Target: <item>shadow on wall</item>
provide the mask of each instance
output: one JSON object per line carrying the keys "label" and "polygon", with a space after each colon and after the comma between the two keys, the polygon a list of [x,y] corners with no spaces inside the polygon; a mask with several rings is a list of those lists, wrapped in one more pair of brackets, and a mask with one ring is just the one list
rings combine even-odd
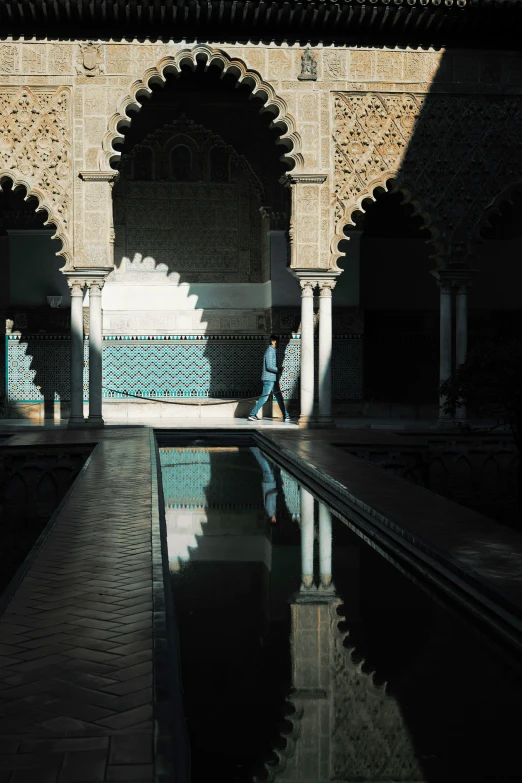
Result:
{"label": "shadow on wall", "polygon": [[[357,224],[357,211],[349,213],[354,191],[358,198],[358,211],[363,213],[377,195],[387,190],[398,191],[428,232],[433,270],[451,264],[459,270],[473,265],[480,228],[487,215],[520,181],[522,150],[517,140],[517,128],[520,124],[521,110],[518,95],[498,95],[499,84],[505,84],[507,93],[517,82],[516,75],[510,71],[510,59],[494,63],[473,53],[447,50],[441,53],[437,64],[433,53],[419,52],[411,61],[418,68],[413,77],[431,84],[430,93],[426,97],[413,93],[339,93],[335,98],[335,123],[336,159],[335,182],[336,209],[340,222]],[[373,396],[383,396],[377,370],[368,378]],[[418,356],[414,366],[423,361],[433,346],[418,346]],[[438,378],[425,379],[431,385],[434,402],[438,397]],[[398,261],[395,266],[397,285],[401,285],[401,265]],[[400,345],[391,346],[391,353],[399,361]],[[362,149],[366,150],[364,168],[359,162]],[[473,286],[468,299],[473,308]],[[461,94],[468,84],[470,88],[468,95]]]}
{"label": "shadow on wall", "polygon": [[[4,179],[0,194],[0,220],[6,239],[2,244],[3,257],[1,266],[2,284],[1,308],[7,333],[3,339],[4,365],[9,377],[9,395],[10,415],[40,419],[40,408],[42,401],[46,418],[54,418],[56,401],[57,413],[62,407],[62,415],[68,415],[68,405],[63,406],[63,401],[69,401],[69,350],[70,319],[68,287],[60,270],[64,260],[56,256],[60,243],[52,240],[53,229],[46,226],[47,214],[44,210],[37,211],[38,203],[36,198],[25,199],[27,191],[22,187],[13,189],[11,180]],[[61,308],[49,307],[48,296],[61,296]]]}

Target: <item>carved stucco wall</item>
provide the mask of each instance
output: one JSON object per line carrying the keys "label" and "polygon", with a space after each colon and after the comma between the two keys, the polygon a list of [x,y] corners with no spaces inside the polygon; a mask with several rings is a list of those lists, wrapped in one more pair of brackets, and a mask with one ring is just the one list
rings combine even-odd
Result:
{"label": "carved stucco wall", "polygon": [[[452,253],[463,253],[463,234],[469,234],[485,207],[514,182],[520,167],[520,146],[515,136],[522,83],[522,57],[517,53],[405,51],[315,47],[312,53],[317,65],[317,80],[298,81],[304,48],[297,46],[189,46],[171,43],[119,43],[103,44],[4,41],[0,45],[0,85],[3,122],[23,136],[16,109],[24,95],[32,97],[31,122],[36,135],[42,135],[46,121],[51,124],[52,149],[61,149],[59,163],[56,152],[52,168],[39,154],[30,177],[18,170],[17,157],[30,158],[23,138],[17,148],[8,149],[2,133],[2,170],[37,194],[57,225],[68,265],[110,265],[111,197],[109,182],[79,178],[80,172],[108,171],[110,160],[117,156],[112,147],[121,122],[130,123],[125,109],[138,105],[138,97],[150,91],[149,83],[164,81],[164,72],[179,71],[184,63],[195,65],[196,58],[212,61],[252,87],[272,113],[283,134],[287,160],[293,164],[293,174],[320,174],[327,178],[324,184],[302,180],[293,185],[295,210],[293,264],[302,267],[335,267],[338,238],[365,191],[370,196],[378,182],[373,175],[376,136],[368,133],[371,124],[400,131],[387,144],[385,171],[378,165],[380,181],[396,174],[402,160],[409,162],[407,145],[420,124],[425,126],[423,160],[412,158],[417,167],[402,185],[419,188],[408,195],[428,213],[443,242],[437,249],[440,258],[450,250],[440,229],[454,209]],[[364,150],[355,158],[353,177],[346,154],[346,140],[359,120]],[[44,104],[42,95],[57,96]],[[36,114],[45,123],[36,125]],[[69,104],[72,96],[72,128]],[[451,181],[442,174],[449,169]]]}
{"label": "carved stucco wall", "polygon": [[71,141],[71,93],[67,87],[49,88],[42,86],[25,87],[1,86],[0,91],[0,177],[7,175],[17,185],[23,185],[29,194],[37,197],[40,207],[47,211],[49,221],[56,225],[56,237],[62,241],[62,253],[68,262],[72,254],[70,227],[72,207],[70,196],[72,188]]}
{"label": "carved stucco wall", "polygon": [[522,120],[522,102],[519,96],[458,96],[406,93],[366,93],[334,94],[334,113],[335,170],[334,179],[336,232],[339,239],[343,237],[343,228],[366,198],[393,178],[396,184],[424,215],[425,224],[431,229],[438,259],[443,264],[466,259],[477,225],[496,195],[521,180],[522,142],[519,131]]}
{"label": "carved stucco wall", "polygon": [[[119,180],[114,187],[115,270],[110,279],[126,281],[130,277],[123,269],[131,264],[134,269],[140,259],[147,259],[180,277],[181,282],[200,283],[263,283],[269,280],[270,268],[268,237],[264,218],[261,214],[262,192],[260,183],[245,159],[208,130],[184,118],[168,124],[149,135],[123,160]],[[186,181],[175,180],[170,165],[170,154],[178,144],[190,151],[192,168]],[[223,152],[229,171],[222,181],[214,181],[210,169],[210,153],[216,150]],[[140,162],[145,166],[148,179],[143,180]]]}

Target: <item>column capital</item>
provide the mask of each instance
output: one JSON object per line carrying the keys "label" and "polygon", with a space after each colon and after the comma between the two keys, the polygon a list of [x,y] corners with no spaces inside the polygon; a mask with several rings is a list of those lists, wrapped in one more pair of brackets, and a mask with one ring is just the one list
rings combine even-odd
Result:
{"label": "column capital", "polygon": [[299,279],[299,283],[301,288],[301,293],[302,297],[313,297],[314,293],[314,290],[316,286],[316,281],[312,280],[304,279]]}
{"label": "column capital", "polygon": [[472,281],[474,276],[479,270],[469,267],[448,267],[444,268],[431,270],[431,274],[436,278],[437,283],[440,288],[442,284],[452,287],[458,288],[462,286],[468,287],[472,285]]}
{"label": "column capital", "polygon": [[104,285],[104,279],[94,278],[96,279],[89,279],[85,282],[90,293],[95,296],[100,293]]}
{"label": "column capital", "polygon": [[85,285],[85,281],[80,279],[70,278],[67,279],[67,283],[70,290],[71,297],[77,296],[79,297],[83,297],[83,290]]}
{"label": "column capital", "polygon": [[317,281],[320,289],[320,297],[331,297],[336,284],[336,280],[326,279]]}

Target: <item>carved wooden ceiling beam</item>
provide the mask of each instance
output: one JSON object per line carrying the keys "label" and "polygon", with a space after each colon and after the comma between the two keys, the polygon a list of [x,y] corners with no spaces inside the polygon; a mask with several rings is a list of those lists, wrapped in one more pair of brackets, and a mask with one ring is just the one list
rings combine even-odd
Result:
{"label": "carved wooden ceiling beam", "polygon": [[229,43],[251,41],[325,42],[353,45],[415,45],[518,48],[522,17],[522,0],[95,0],[31,0],[3,0],[0,4],[0,28],[3,36],[19,36],[46,35],[49,39],[68,37],[120,40],[147,37],[155,40],[220,41]]}

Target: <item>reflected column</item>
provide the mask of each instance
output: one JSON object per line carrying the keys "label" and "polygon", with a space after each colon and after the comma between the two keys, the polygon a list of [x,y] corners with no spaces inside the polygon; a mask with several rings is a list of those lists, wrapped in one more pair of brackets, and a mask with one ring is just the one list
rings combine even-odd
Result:
{"label": "reflected column", "polygon": [[320,574],[320,589],[326,591],[333,591],[334,587],[332,581],[332,524],[331,513],[325,504],[319,502],[319,552]]}
{"label": "reflected column", "polygon": [[89,410],[88,425],[93,426],[103,426],[104,422],[102,416],[102,303],[101,299],[104,280],[99,278],[88,282],[89,294]]}
{"label": "reflected column", "polygon": [[68,282],[71,298],[71,309],[70,378],[70,413],[68,426],[72,427],[84,423],[83,406],[83,384],[84,348],[83,313],[84,281],[69,277]]}
{"label": "reflected column", "polygon": [[301,532],[301,589],[312,589],[314,576],[313,570],[314,550],[314,498],[308,490],[301,486],[300,490],[301,512],[300,520]]}

